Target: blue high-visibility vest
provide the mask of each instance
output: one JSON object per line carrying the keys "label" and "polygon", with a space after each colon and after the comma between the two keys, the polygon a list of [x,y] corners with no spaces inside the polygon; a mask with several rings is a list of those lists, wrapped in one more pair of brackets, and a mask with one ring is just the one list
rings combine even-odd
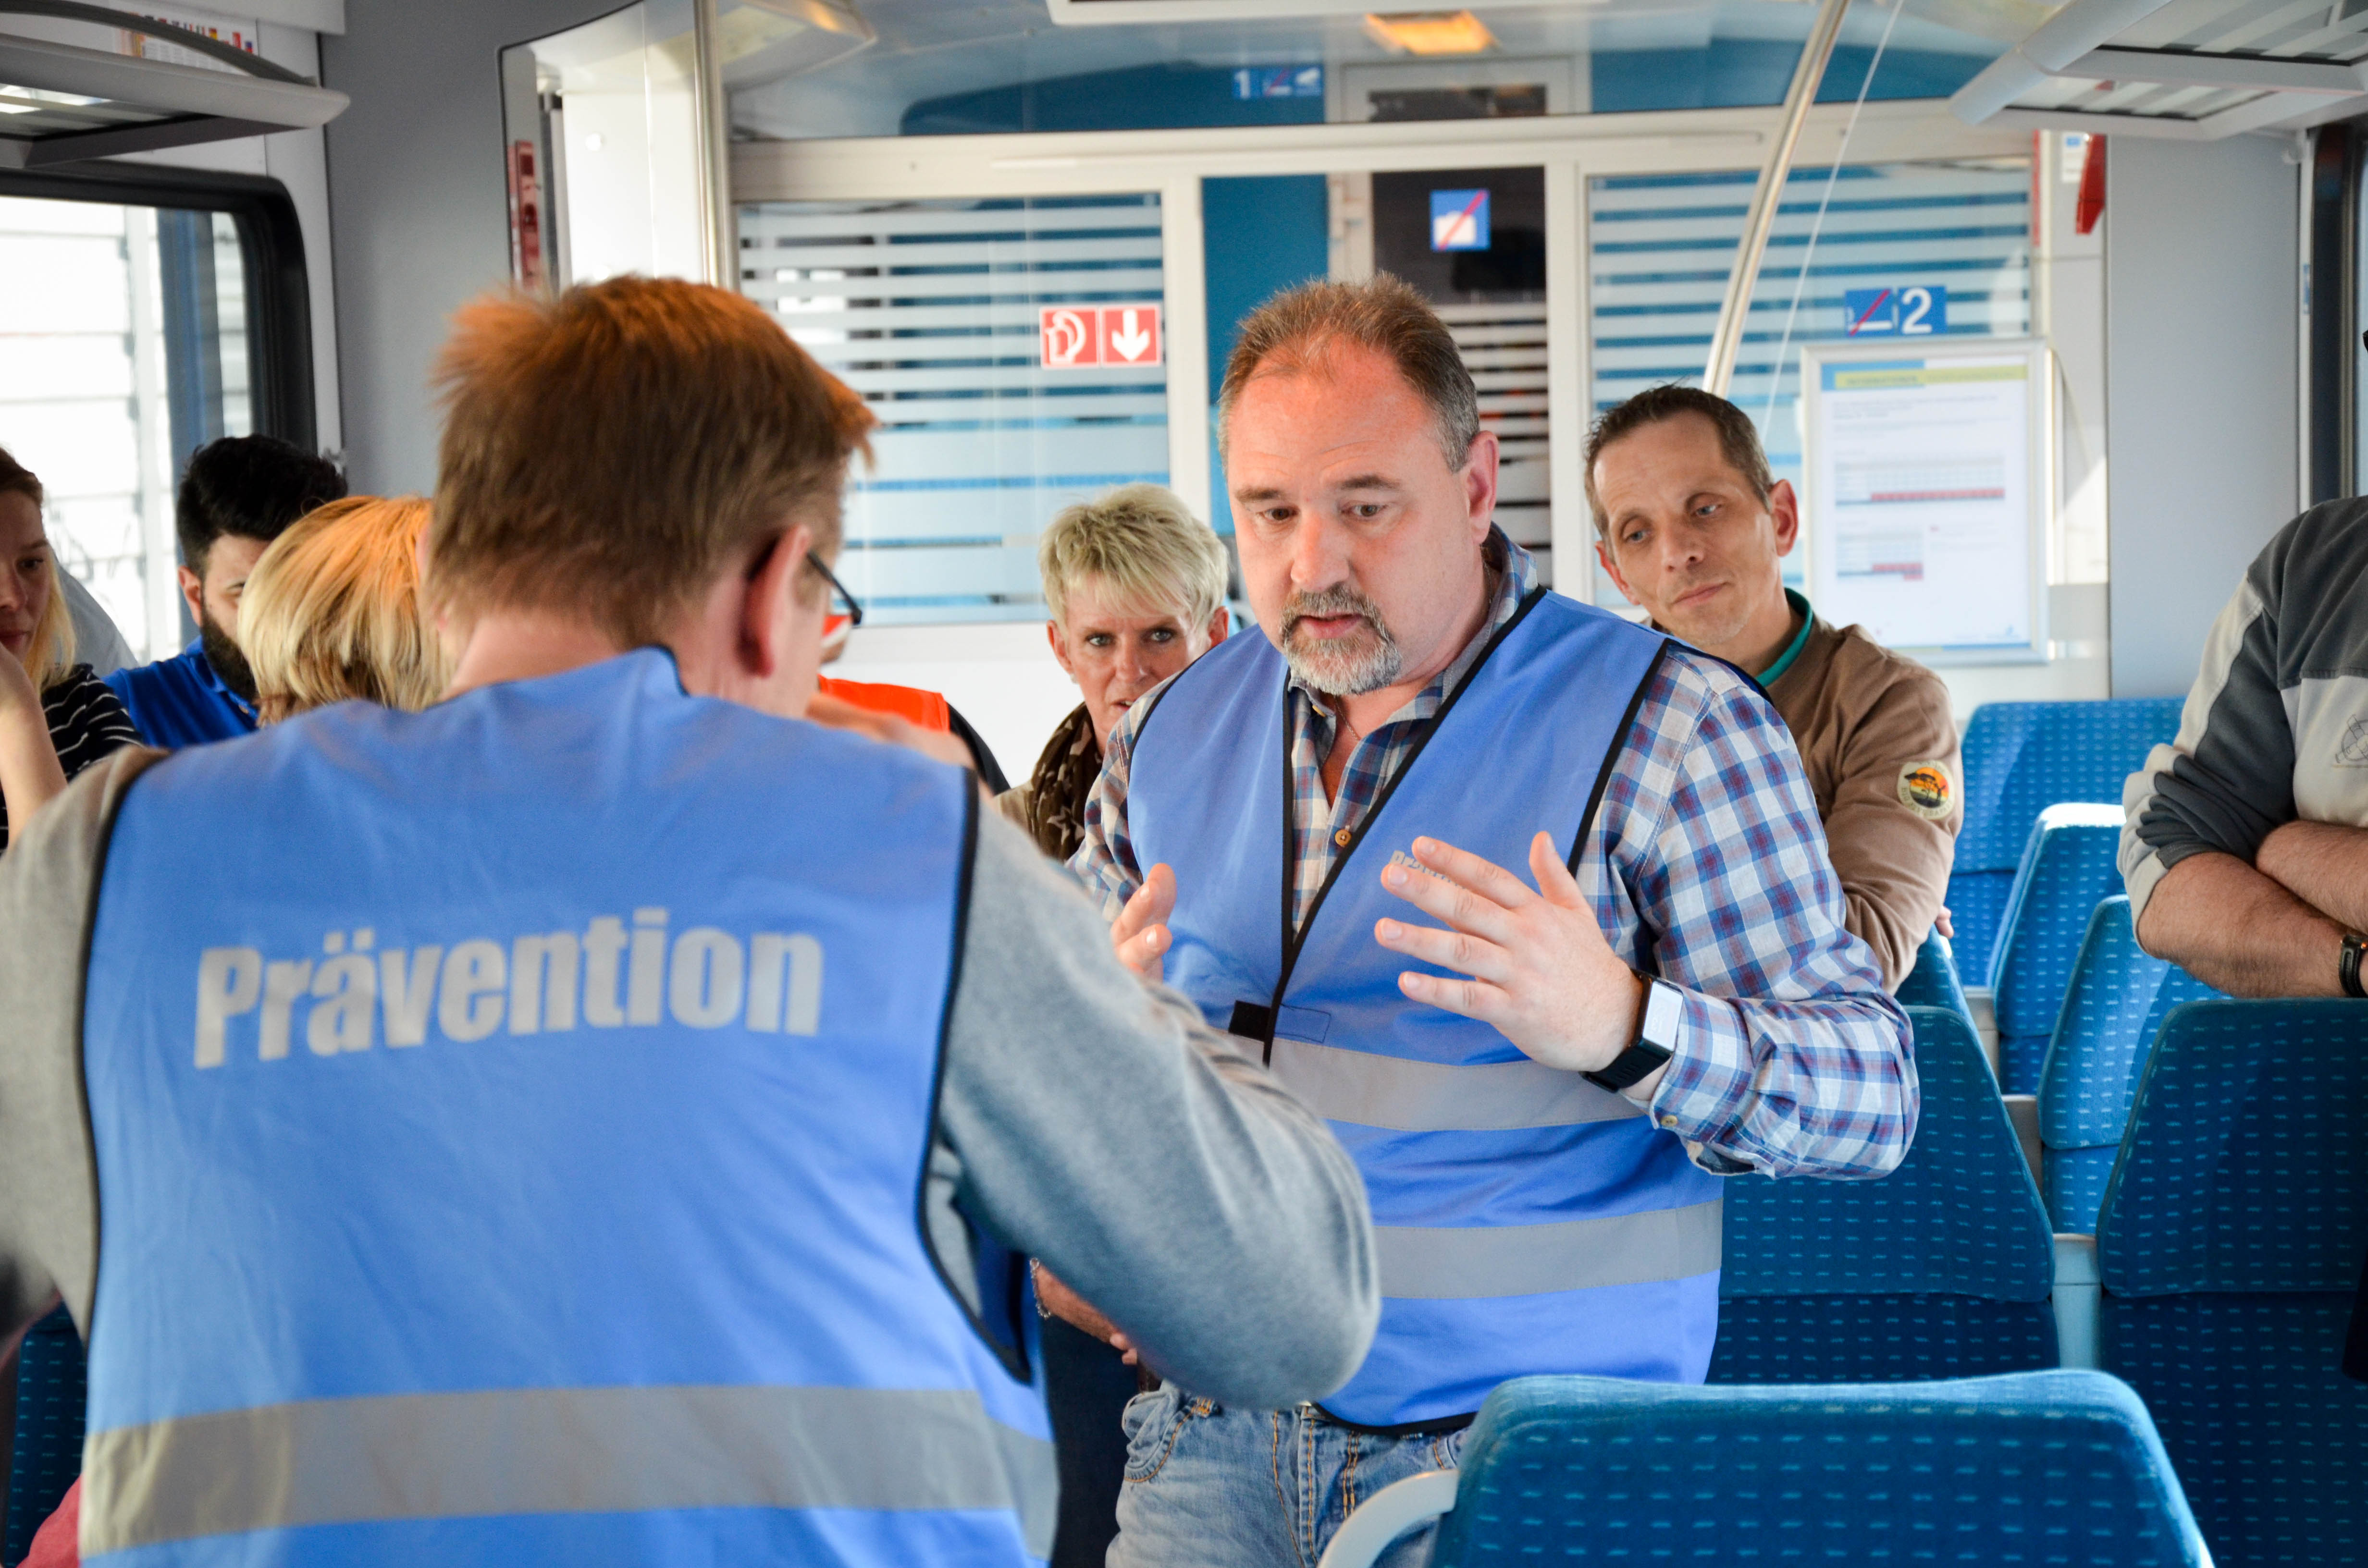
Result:
{"label": "blue high-visibility vest", "polygon": [[971,1261],[935,1254],[921,1212],[945,1022],[962,934],[976,792],[963,773],[900,750],[685,694],[666,654],[647,650],[557,676],[484,688],[415,716],[350,703],[157,764],[131,789],[113,829],[92,941],[84,1046],[103,1216],[93,1322],[82,1550],[94,1564],[187,1564],[1024,1563],[1049,1553],[1055,1473],[1019,1274],[985,1237]]}
{"label": "blue high-visibility vest", "polygon": [[1716,1332],[1720,1186],[1634,1102],[1529,1059],[1494,1028],[1406,999],[1396,976],[1422,966],[1377,944],[1377,918],[1429,919],[1380,884],[1381,871],[1427,835],[1527,877],[1530,840],[1542,829],[1574,863],[1665,639],[1591,608],[1534,593],[1440,713],[1345,848],[1301,931],[1292,931],[1284,661],[1265,636],[1230,638],[1174,680],[1138,733],[1130,772],[1128,822],[1138,864],[1172,866],[1178,890],[1166,975],[1218,1027],[1269,1040],[1271,1067],[1335,1131],[1363,1173],[1376,1227],[1383,1303],[1376,1341],[1359,1372],[1323,1404],[1337,1419],[1378,1431],[1430,1429],[1468,1418],[1497,1383],[1520,1375],[1577,1372],[1697,1382],[1705,1373]]}

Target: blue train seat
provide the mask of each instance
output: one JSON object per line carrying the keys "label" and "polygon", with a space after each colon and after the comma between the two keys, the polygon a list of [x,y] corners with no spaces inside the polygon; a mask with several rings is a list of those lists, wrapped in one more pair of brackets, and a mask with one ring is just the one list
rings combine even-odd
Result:
{"label": "blue train seat", "polygon": [[1987,703],[1972,712],[1962,743],[1965,805],[1948,891],[1959,971],[1974,985],[1988,984],[1996,939],[2031,828],[2043,808],[2064,801],[2119,803],[2126,778],[2140,767],[2152,745],[2169,743],[2177,733],[2181,699],[2143,699],[2078,702]]}
{"label": "blue train seat", "polygon": [[85,1359],[82,1343],[69,1314],[62,1306],[30,1327],[23,1339],[18,1360],[15,1431],[9,1472],[5,1537],[0,1537],[0,1564],[16,1564],[30,1547],[33,1536],[79,1475],[83,1451],[85,1392]]}
{"label": "blue train seat", "polygon": [[2034,822],[2001,924],[1991,969],[2000,1078],[2006,1094],[2033,1095],[2091,914],[2100,901],[2123,891],[2116,862],[2123,817],[2119,807],[2074,802],[2047,806]]}
{"label": "blue train seat", "polygon": [[2350,1311],[2368,1242],[2368,1002],[2192,1002],[2170,1012],[2146,1065],[2098,1221],[2100,1367],[2127,1380],[2146,1400],[2220,1568],[2368,1563],[2368,1388],[2340,1372]]}
{"label": "blue train seat", "polygon": [[1935,1006],[1958,1012],[1971,1021],[1972,1015],[1955,963],[1951,941],[1933,931],[1928,935],[1918,949],[1917,960],[1894,994],[1902,1006]]}
{"label": "blue train seat", "polygon": [[2211,1561],[2146,1409],[2123,1384],[2094,1371],[2039,1371],[1938,1384],[1745,1388],[1656,1384],[1582,1376],[1516,1379],[1493,1391],[1469,1432],[1457,1471],[1430,1472],[1382,1490],[1344,1523],[1319,1568],[1366,1568],[1398,1533],[1441,1513],[1433,1568],[1509,1562],[2076,1563],[2084,1568],[2205,1568]]}
{"label": "blue train seat", "polygon": [[1726,1184],[1719,1333],[1709,1374],[1712,1382],[1870,1382],[1959,1377],[2056,1367],[2059,1354],[2050,1300],[2054,1267],[2051,1232],[2033,1181],[1972,1026],[1954,1011],[1911,1006],[1922,1108],[1913,1145],[1899,1169],[1870,1182],[1736,1177]]}
{"label": "blue train seat", "polygon": [[2059,1233],[2091,1233],[2148,1051],[2169,1011],[2189,1001],[2216,999],[2221,994],[2167,961],[2149,957],[2137,946],[2127,895],[2115,894],[2098,904],[2089,923],[2048,1049],[2038,1089],[2039,1129],[2045,1152],[2042,1187],[2054,1227]]}

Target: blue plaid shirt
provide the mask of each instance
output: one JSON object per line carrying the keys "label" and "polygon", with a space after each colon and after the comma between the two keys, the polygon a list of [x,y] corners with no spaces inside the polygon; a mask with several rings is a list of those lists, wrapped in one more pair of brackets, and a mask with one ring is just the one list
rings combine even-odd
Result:
{"label": "blue plaid shirt", "polygon": [[[1655,1121],[1683,1138],[1705,1169],[1844,1177],[1882,1176],[1903,1159],[1914,1131],[1918,1094],[1907,1019],[1884,989],[1875,955],[1846,928],[1843,892],[1828,859],[1822,823],[1787,728],[1756,687],[1727,665],[1679,647],[1651,677],[1576,870],[1615,952],[1687,993],[1674,1056],[1651,1100]],[[1356,744],[1334,799],[1327,802],[1319,772],[1338,723],[1325,698],[1292,677],[1289,689],[1296,917],[1302,919],[1332,863],[1429,722],[1538,579],[1533,558],[1494,535],[1491,554],[1502,553],[1487,623],[1438,679]],[[1113,732],[1071,867],[1113,920],[1143,880],[1127,830],[1127,789],[1134,733],[1154,704],[1143,700]]]}

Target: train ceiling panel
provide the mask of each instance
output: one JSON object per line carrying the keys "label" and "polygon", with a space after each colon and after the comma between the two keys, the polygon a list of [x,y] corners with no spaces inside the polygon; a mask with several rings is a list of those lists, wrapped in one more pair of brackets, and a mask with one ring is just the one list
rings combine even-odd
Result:
{"label": "train ceiling panel", "polygon": [[1951,108],[1968,123],[2000,123],[2207,141],[2250,131],[2296,129],[2368,111],[2368,0],[2073,0],[1958,91]]}

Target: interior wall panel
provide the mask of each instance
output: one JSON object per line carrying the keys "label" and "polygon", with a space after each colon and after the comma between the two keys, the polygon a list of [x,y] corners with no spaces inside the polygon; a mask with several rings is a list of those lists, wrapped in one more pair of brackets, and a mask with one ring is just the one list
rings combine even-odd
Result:
{"label": "interior wall panel", "polygon": [[433,489],[437,419],[427,379],[452,312],[472,297],[509,279],[507,214],[497,58],[501,47],[575,26],[615,8],[615,0],[351,0],[345,36],[322,39],[324,84],[350,96],[353,104],[326,131],[328,180],[334,227],[342,426],[354,489],[384,494]]}
{"label": "interior wall panel", "polygon": [[2194,679],[2206,631],[2257,551],[2297,510],[2298,175],[2289,140],[2242,135],[2210,143],[2113,137],[2109,143],[2106,223],[2110,595],[2112,695],[2129,698],[2183,694]]}

